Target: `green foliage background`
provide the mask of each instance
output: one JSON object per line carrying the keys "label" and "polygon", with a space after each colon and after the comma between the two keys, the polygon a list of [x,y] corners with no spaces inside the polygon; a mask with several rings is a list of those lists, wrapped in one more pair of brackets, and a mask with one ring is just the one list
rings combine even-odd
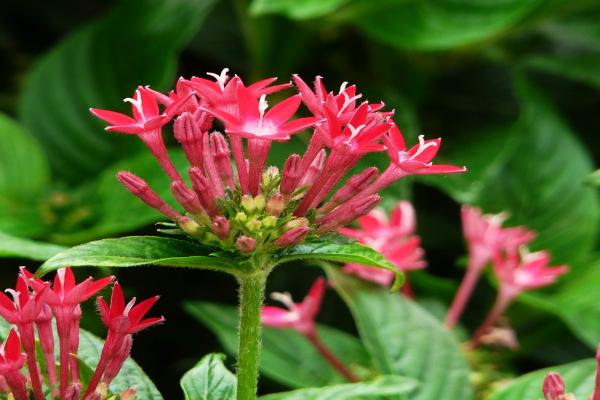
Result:
{"label": "green foliage background", "polygon": [[[137,84],[149,84],[164,91],[180,76],[203,75],[226,67],[248,79],[299,73],[307,80],[319,73],[331,90],[346,81],[358,84],[366,99],[383,101],[396,111],[398,123],[412,143],[418,133],[444,137],[441,159],[468,166],[471,172],[460,176],[411,179],[386,191],[386,206],[403,197],[415,203],[429,268],[412,276],[416,293],[431,310],[444,308],[462,272],[458,257],[464,254],[458,212],[461,201],[476,204],[488,212],[511,211],[510,224],[526,224],[540,233],[533,247],[550,249],[557,263],[568,263],[573,271],[555,288],[523,297],[509,315],[522,343],[519,350],[495,359],[499,370],[511,374],[588,357],[600,338],[600,270],[597,234],[600,216],[595,170],[600,156],[600,1],[580,0],[162,0],[20,2],[9,0],[0,5],[0,244],[2,287],[11,285],[17,265],[27,262],[33,266],[65,247],[94,239],[153,232],[158,216],[126,193],[113,178],[115,170],[136,170],[169,199],[167,181],[135,140],[104,132],[86,110],[91,106],[126,110],[120,99],[130,96]],[[161,308],[169,323],[137,338],[134,354],[167,398],[180,398],[179,377],[206,353],[220,348],[214,336],[182,310],[184,300],[235,302],[234,282],[214,272],[141,269],[119,271],[120,280],[138,296],[162,293]],[[301,297],[317,271],[305,268],[278,269],[269,289],[288,290]],[[349,332],[357,330],[340,300],[329,296],[321,320]],[[478,322],[491,300],[490,286],[484,281],[465,321],[468,328]],[[265,391],[294,386],[268,376],[262,384]],[[272,161],[280,163],[288,151],[275,146]],[[385,166],[385,155],[372,155],[366,162]],[[298,136],[291,144],[301,150],[307,138]],[[185,165],[181,154],[172,152],[177,165]],[[167,363],[155,355],[169,354]],[[88,321],[91,331],[102,331]]]}

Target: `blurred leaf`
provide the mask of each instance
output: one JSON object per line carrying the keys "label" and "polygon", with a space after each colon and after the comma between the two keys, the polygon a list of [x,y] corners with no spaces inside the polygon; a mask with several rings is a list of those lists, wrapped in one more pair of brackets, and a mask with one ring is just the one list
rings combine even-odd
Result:
{"label": "blurred leaf", "polygon": [[553,74],[581,82],[600,89],[600,75],[598,72],[600,69],[600,54],[588,53],[590,54],[582,54],[570,55],[566,54],[546,55],[539,55],[530,57],[524,61],[526,66],[545,72]]}
{"label": "blurred leaf", "polygon": [[487,398],[487,400],[505,400],[528,399],[539,399],[542,395],[542,386],[545,375],[550,372],[559,372],[564,380],[566,385],[566,389],[568,393],[572,393],[579,399],[586,399],[592,394],[594,387],[595,364],[594,360],[584,360],[576,362],[536,371],[522,376],[516,379]]}
{"label": "blurred leaf", "polygon": [[[261,361],[260,366],[262,374],[284,385],[294,388],[315,387],[328,385],[346,381],[323,358],[303,336],[293,330],[264,327],[263,332]],[[237,309],[233,306],[204,302],[187,302],[184,307],[190,314],[214,332],[227,352],[235,355],[238,345],[238,340],[236,332],[238,321]],[[321,338],[332,352],[342,360],[352,370],[359,370],[370,365],[369,357],[359,340],[351,335],[330,327],[319,325],[318,331]]]}
{"label": "blurred leaf", "polygon": [[150,85],[163,90],[174,78],[178,53],[192,37],[214,4],[214,0],[127,0],[121,2],[111,13],[74,33],[56,47],[37,64],[31,72],[19,104],[20,116],[33,135],[39,138],[48,154],[52,166],[58,177],[74,182],[98,172],[109,163],[131,151],[132,140],[125,145],[101,129],[103,125],[89,114],[88,107],[95,107],[125,110],[130,108],[120,100],[130,96],[137,85]]}
{"label": "blurred leaf", "polygon": [[591,185],[598,187],[600,187],[600,169],[597,169],[587,177],[586,182]]}
{"label": "blurred leaf", "polygon": [[371,248],[362,244],[356,242],[350,243],[334,243],[331,238],[328,237],[317,241],[309,242],[309,241],[284,249],[279,255],[278,260],[278,264],[296,260],[323,260],[341,262],[353,263],[390,270],[396,274],[396,280],[394,284],[394,289],[400,286],[404,278],[402,272],[387,260],[383,255]]}
{"label": "blurred leaf", "polygon": [[437,320],[414,302],[399,294],[391,294],[385,289],[371,285],[343,273],[337,268],[329,266],[326,271],[334,287],[345,301],[353,315],[363,342],[371,355],[378,371],[383,374],[396,374],[416,379],[420,384],[416,392],[410,395],[410,400],[470,400],[473,395],[469,377],[470,371],[458,344],[452,334]]}
{"label": "blurred leaf", "polygon": [[146,265],[152,265],[170,267],[181,267],[207,269],[229,272],[234,272],[238,265],[231,260],[220,257],[204,255],[200,254],[207,254],[207,249],[199,244],[189,241],[165,237],[145,236],[132,236],[115,239],[103,239],[76,246],[58,254],[47,261],[36,271],[39,276],[68,265],[72,267],[88,266],[107,267],[132,267]]}
{"label": "blurred leaf", "polygon": [[[411,379],[397,376],[383,376],[370,381],[365,382],[341,384],[319,388],[311,388],[301,389],[293,391],[261,396],[259,400],[351,400],[367,398],[381,398],[381,396],[406,395],[412,392],[419,383]],[[403,399],[408,397],[401,396]]]}
{"label": "blurred leaf", "polygon": [[23,127],[6,115],[0,113],[0,140],[2,144],[0,148],[0,230],[12,234],[23,236],[33,236],[43,231],[43,225],[39,220],[37,202],[46,189],[49,182],[49,168],[46,158],[37,141],[30,137]]}
{"label": "blurred leaf", "polygon": [[539,233],[534,247],[552,250],[554,263],[575,263],[586,256],[594,245],[600,218],[600,210],[596,191],[584,182],[593,170],[592,163],[588,152],[577,139],[572,131],[559,116],[544,97],[522,79],[517,85],[522,111],[519,121],[511,128],[505,131],[500,129],[483,132],[477,137],[469,136],[447,156],[451,159],[469,167],[469,172],[461,176],[425,180],[443,189],[458,201],[475,204],[487,212],[509,211],[511,215],[509,223],[526,225]]}
{"label": "blurred leaf", "polygon": [[181,386],[185,395],[185,400],[235,400],[236,396],[236,389],[237,381],[235,375],[230,372],[223,364],[225,356],[221,354],[208,354],[202,358],[199,362],[182,377],[181,382]]}
{"label": "blurred leaf", "polygon": [[380,1],[358,0],[351,3],[346,9],[341,11],[341,18],[355,24],[373,38],[398,47],[412,49],[439,50],[472,44],[505,32],[531,13],[543,1],[539,0],[508,0],[500,1],[460,0],[384,0]]}
{"label": "blurred leaf", "polygon": [[[124,188],[116,179],[116,173],[123,170],[130,171],[143,178],[158,195],[168,203],[175,207],[179,207],[172,197],[170,190],[170,181],[164,172],[149,151],[145,150],[134,156],[120,161],[103,171],[92,190],[93,194],[89,200],[97,202],[89,205],[95,208],[98,215],[93,226],[73,233],[53,233],[52,240],[67,244],[84,242],[113,234],[131,231],[158,221],[165,218],[160,213],[148,206]],[[183,152],[178,149],[170,152],[171,159],[179,171],[184,171],[188,164]]]}
{"label": "blurred leaf", "polygon": [[44,261],[67,249],[64,247],[47,243],[39,242],[12,236],[0,232],[0,257],[14,257],[23,258],[40,261]]}
{"label": "blurred leaf", "polygon": [[591,50],[592,51],[600,51],[600,24],[597,23],[600,18],[600,7],[597,2],[592,1],[588,3],[593,7],[586,6],[580,7],[578,12],[570,12],[548,21],[540,26],[540,30],[556,42],[559,43],[561,48],[573,49],[574,48]]}
{"label": "blurred leaf", "polygon": [[306,19],[324,16],[335,11],[342,5],[349,0],[304,0],[300,2],[295,0],[253,0],[250,6],[251,13],[258,15],[272,13],[282,14],[295,19]]}

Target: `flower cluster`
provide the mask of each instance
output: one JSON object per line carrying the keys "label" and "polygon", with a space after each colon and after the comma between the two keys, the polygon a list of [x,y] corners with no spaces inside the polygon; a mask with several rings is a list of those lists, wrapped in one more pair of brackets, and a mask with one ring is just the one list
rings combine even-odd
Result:
{"label": "flower cluster", "polygon": [[[424,251],[420,246],[420,237],[415,234],[416,226],[415,210],[409,201],[400,201],[391,212],[389,218],[382,209],[376,209],[358,219],[360,229],[344,228],[337,229],[340,234],[356,239],[362,243],[373,248],[382,254],[389,260],[401,271],[407,271],[424,268],[427,264],[423,259]],[[363,279],[374,282],[383,286],[389,286],[394,278],[394,273],[388,270],[355,264],[347,264],[344,268],[345,272],[356,275]],[[407,288],[406,282],[403,288]]]}
{"label": "flower cluster", "polygon": [[[380,200],[378,191],[405,176],[413,174],[463,173],[464,168],[446,165],[433,165],[432,161],[440,147],[440,140],[425,140],[421,136],[417,145],[407,149],[403,136],[392,119],[393,112],[383,111],[384,104],[359,101],[362,97],[355,86],[344,83],[337,93],[327,90],[318,76],[312,89],[297,74],[292,78],[298,92],[270,107],[267,96],[293,86],[291,82],[274,86],[275,77],[247,85],[237,76],[230,77],[225,69],[219,74],[208,74],[215,80],[196,77],[178,80],[175,90],[165,95],[146,87],[138,87],[133,97],[124,100],[131,103],[133,117],[107,110],[91,109],[91,113],[111,124],[105,130],[136,135],[144,142],[170,178],[172,195],[186,212],[181,213],[169,206],[140,178],[129,172],[120,172],[117,177],[129,191],[176,223],[184,232],[206,244],[247,254],[262,251],[267,252],[300,242],[308,236],[332,232],[372,210]],[[313,130],[305,154],[290,154],[281,169],[267,166],[268,155],[273,141],[287,141],[294,134],[307,129]],[[181,145],[190,165],[186,172],[191,183],[191,188],[170,160],[162,135],[162,128],[172,120],[174,137]],[[382,174],[375,168],[369,168],[343,181],[365,153],[386,150],[391,160],[389,167]],[[302,103],[312,115],[293,119]],[[223,125],[224,132],[216,130]]]}
{"label": "flower cluster", "polygon": [[[135,298],[125,306],[122,291],[118,283],[114,284],[111,307],[107,307],[100,296],[98,302],[104,324],[108,327],[108,333],[99,362],[84,393],[80,378],[79,363],[77,356],[79,345],[79,327],[81,316],[81,304],[114,281],[113,276],[95,280],[90,277],[78,284],[70,268],[59,269],[52,284],[37,278],[22,266],[15,288],[6,290],[10,297],[0,291],[0,315],[10,324],[14,325],[0,351],[0,389],[11,394],[17,400],[29,400],[29,385],[36,400],[52,399],[71,400],[101,400],[105,397],[109,385],[116,376],[131,352],[131,334],[163,321],[163,317],[142,319],[158,298],[153,298],[135,305]],[[53,318],[59,343],[59,375],[56,370]],[[121,399],[134,399],[136,389],[132,388],[121,393]],[[41,362],[36,351],[36,330],[41,350],[45,375],[41,369]],[[25,364],[29,373],[27,379],[21,370]],[[21,354],[21,344],[24,350]]]}
{"label": "flower cluster", "polygon": [[[560,374],[556,372],[551,372],[546,375],[542,386],[542,390],[545,400],[576,400],[575,396],[566,392],[565,384]],[[595,389],[589,400],[600,400],[600,346],[598,346],[596,354],[596,363],[597,365],[596,370]]]}

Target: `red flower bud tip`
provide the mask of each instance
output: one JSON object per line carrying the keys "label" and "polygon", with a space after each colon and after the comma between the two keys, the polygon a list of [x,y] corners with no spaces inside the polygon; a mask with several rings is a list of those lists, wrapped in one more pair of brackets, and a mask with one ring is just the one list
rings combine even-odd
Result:
{"label": "red flower bud tip", "polygon": [[224,186],[233,189],[234,187],[233,178],[233,174],[230,159],[231,153],[226,140],[220,132],[215,132],[210,135],[209,145],[210,143],[210,151],[216,166],[218,174]]}
{"label": "red flower bud tip", "polygon": [[68,400],[80,400],[80,396],[81,390],[82,388],[80,383],[79,382],[75,382],[68,387],[65,399]]}
{"label": "red flower bud tip", "polygon": [[286,204],[284,197],[281,193],[276,193],[271,196],[266,205],[266,210],[267,214],[278,217],[284,211]]}
{"label": "red flower bud tip", "polygon": [[316,222],[319,226],[316,232],[320,234],[333,231],[351,222],[357,218],[368,213],[370,211],[378,204],[381,198],[379,195],[370,195],[365,197],[354,199],[338,208],[332,212],[320,218]]}
{"label": "red flower bud tip", "polygon": [[292,195],[302,175],[301,164],[302,166],[302,159],[300,155],[296,154],[292,154],[286,161],[284,167],[281,181],[280,186],[280,190],[283,195],[288,196]]}
{"label": "red flower bud tip", "polygon": [[203,132],[197,124],[193,116],[189,112],[185,112],[175,120],[173,127],[175,137],[181,145],[191,165],[194,166],[202,167],[203,163]]}
{"label": "red flower bud tip", "polygon": [[15,400],[29,400],[26,385],[27,379],[20,371],[23,367],[27,356],[21,352],[21,342],[19,336],[14,328],[13,328],[0,348],[0,375],[4,377],[9,388]]}
{"label": "red flower bud tip", "polygon": [[542,389],[544,396],[545,400],[565,400],[565,386],[560,374],[552,372],[545,376]]}
{"label": "red flower bud tip", "polygon": [[193,115],[195,122],[202,132],[208,132],[211,128],[213,124],[214,117],[208,113],[199,108],[197,108]]}
{"label": "red flower bud tip", "polygon": [[230,223],[228,219],[222,216],[216,216],[213,221],[211,226],[213,231],[220,239],[224,240],[229,237],[230,229]]}
{"label": "red flower bud tip", "polygon": [[332,210],[339,205],[349,200],[368,186],[378,173],[378,169],[375,167],[368,167],[359,174],[352,177],[335,193],[333,197],[318,210],[319,213],[326,213]]}
{"label": "red flower bud tip", "polygon": [[210,182],[208,178],[204,174],[200,168],[196,167],[192,167],[189,171],[189,175],[192,183],[192,186],[198,197],[202,205],[210,216],[216,215],[217,209],[214,199],[214,195],[211,189]]}
{"label": "red flower bud tip", "polygon": [[302,334],[308,336],[315,334],[315,319],[319,312],[326,288],[326,281],[321,276],[312,285],[308,293],[301,303],[294,303],[292,297],[287,293],[272,293],[270,297],[284,304],[286,308],[271,306],[263,306],[261,312],[261,320],[264,325],[275,328],[284,328],[293,329]]}
{"label": "red flower bud tip", "polygon": [[309,187],[313,185],[317,178],[321,173],[324,167],[327,156],[325,149],[319,151],[317,155],[310,165],[308,169],[302,178],[298,186],[301,187]]}
{"label": "red flower bud tip", "polygon": [[192,214],[200,214],[204,212],[203,208],[196,194],[190,189],[181,181],[174,181],[171,185],[171,190],[174,196],[178,203],[182,205],[185,210]]}
{"label": "red flower bud tip", "polygon": [[309,231],[309,227],[299,227],[290,230],[281,235],[277,240],[276,238],[275,244],[279,247],[286,247],[297,244],[304,240],[307,235]]}
{"label": "red flower bud tip", "polygon": [[135,400],[136,398],[137,392],[135,388],[133,387],[131,387],[125,390],[120,393],[119,400]]}
{"label": "red flower bud tip", "polygon": [[163,201],[148,185],[144,180],[129,172],[122,171],[117,174],[117,178],[125,188],[135,196],[142,200],[144,203],[160,212],[164,215],[173,220],[175,220],[179,217],[179,213]]}
{"label": "red flower bud tip", "polygon": [[238,238],[236,242],[236,246],[239,251],[243,253],[249,253],[253,252],[256,248],[256,240],[253,238],[243,235]]}
{"label": "red flower bud tip", "polygon": [[217,165],[217,161],[215,158],[215,147],[211,139],[213,133],[209,135],[204,135],[203,141],[204,151],[204,167],[206,171],[207,176],[210,183],[209,187],[214,195],[219,198],[223,198],[225,193],[222,180]]}

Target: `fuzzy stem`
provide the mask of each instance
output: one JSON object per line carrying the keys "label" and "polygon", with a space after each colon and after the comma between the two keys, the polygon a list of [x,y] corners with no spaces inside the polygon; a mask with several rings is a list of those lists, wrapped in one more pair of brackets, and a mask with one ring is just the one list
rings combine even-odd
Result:
{"label": "fuzzy stem", "polygon": [[266,283],[266,278],[268,273],[264,270],[258,270],[249,274],[241,275],[238,278],[240,286],[240,303],[239,342],[237,362],[237,400],[255,400],[257,391],[261,341],[261,326],[260,313],[263,302]]}
{"label": "fuzzy stem", "polygon": [[446,326],[451,329],[455,327],[459,320],[464,310],[467,303],[471,296],[482,271],[484,265],[475,262],[475,257],[470,257],[466,273],[463,279],[447,314],[444,322]]}
{"label": "fuzzy stem", "polygon": [[305,335],[305,336],[311,343],[315,348],[331,366],[337,370],[347,381],[352,382],[358,382],[359,380],[343,363],[342,361],[333,354],[321,340],[316,331],[313,332]]}
{"label": "fuzzy stem", "polygon": [[506,310],[514,298],[516,294],[509,293],[501,288],[500,288],[495,302],[493,306],[484,321],[476,331],[471,339],[469,347],[472,348],[476,348],[479,344],[482,337],[489,332],[489,331]]}

